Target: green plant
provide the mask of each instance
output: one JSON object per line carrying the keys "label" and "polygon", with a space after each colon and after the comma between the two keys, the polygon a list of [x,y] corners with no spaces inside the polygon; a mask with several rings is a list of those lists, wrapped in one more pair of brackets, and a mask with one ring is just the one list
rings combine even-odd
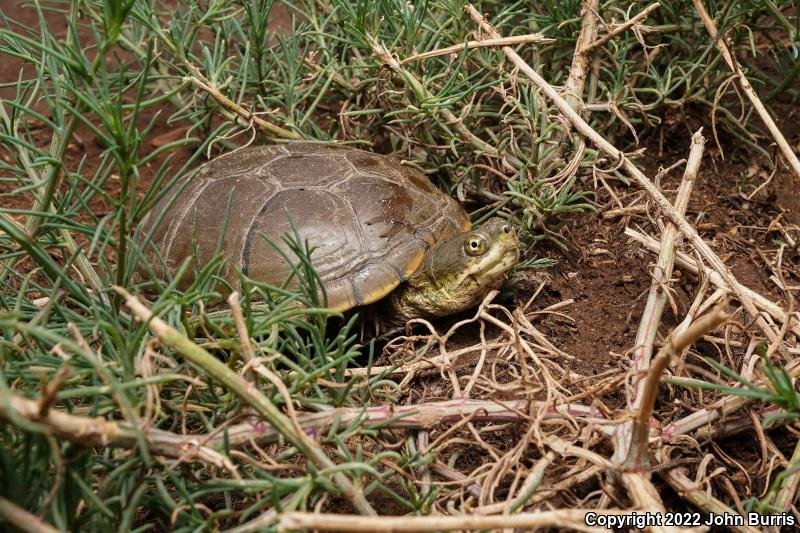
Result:
{"label": "green plant", "polygon": [[779,422],[784,423],[791,422],[800,418],[800,394],[795,389],[794,381],[784,368],[773,365],[766,354],[766,346],[761,342],[758,351],[762,358],[760,368],[767,380],[765,385],[756,384],[710,357],[704,357],[705,361],[713,368],[725,376],[733,380],[737,385],[727,385],[703,382],[687,381],[676,378],[669,380],[673,384],[681,386],[714,390],[726,395],[740,396],[757,400],[765,404],[779,407],[780,411],[768,414],[762,421],[762,427],[767,428]]}

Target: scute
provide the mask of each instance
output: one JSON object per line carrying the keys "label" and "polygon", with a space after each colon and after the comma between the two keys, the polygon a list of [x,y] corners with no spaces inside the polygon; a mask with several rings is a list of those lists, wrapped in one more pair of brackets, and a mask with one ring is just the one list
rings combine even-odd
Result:
{"label": "scute", "polygon": [[395,182],[381,177],[358,174],[334,188],[343,197],[348,199],[353,207],[354,215],[358,221],[369,251],[375,254],[391,249],[391,243],[400,243],[414,238],[414,234],[418,225],[427,223],[438,214],[436,208],[425,199],[421,198],[401,182]]}
{"label": "scute", "polygon": [[[253,279],[276,285],[282,283],[290,272],[289,263],[263,236],[271,240],[293,260],[292,253],[280,237],[291,232],[290,218],[300,236],[313,247],[312,261],[325,286],[330,306],[342,310],[378,301],[417,270],[426,251],[434,242],[470,228],[469,217],[457,202],[431,184],[423,174],[393,158],[342,146],[311,143],[297,143],[282,145],[241,149],[208,162],[188,185],[165,197],[146,218],[142,225],[142,235],[152,231],[153,236],[145,252],[157,275],[162,276],[155,250],[161,253],[169,270],[174,270],[186,257],[198,252],[197,263],[201,266],[212,258],[220,238],[230,196],[229,224],[219,246],[227,261],[223,274],[232,286],[238,286],[238,268]],[[189,277],[183,280],[184,287],[192,281]]]}
{"label": "scute", "polygon": [[333,153],[319,154],[294,154],[278,159],[263,167],[266,171],[285,188],[304,187],[326,187],[333,183],[346,179],[354,171],[345,156]]}
{"label": "scute", "polygon": [[143,245],[143,250],[153,271],[157,277],[163,279],[167,277],[164,266],[158,256],[161,255],[168,269],[174,268],[175,258],[169,253],[176,234],[174,229],[183,219],[190,206],[208,184],[204,179],[193,179],[176,186],[174,191],[163,196],[153,209],[148,212],[144,218],[137,236],[139,240]]}
{"label": "scute", "polygon": [[[249,225],[263,203],[263,199],[275,195],[275,188],[257,177],[244,175],[208,180],[201,193],[190,205],[186,214],[174,229],[176,235],[168,252],[170,259],[180,259],[176,264],[171,260],[170,268],[177,268],[185,257],[194,255],[197,265],[205,265],[213,259],[218,246],[220,250],[234,250],[243,248],[246,233],[239,230]],[[235,277],[236,270],[243,268],[239,256],[226,254],[226,261],[222,271],[224,275],[231,274]]]}
{"label": "scute", "polygon": [[220,179],[228,177],[245,176],[266,176],[264,168],[275,161],[289,156],[289,151],[281,146],[261,146],[250,148],[240,149],[220,156],[205,164],[200,174],[202,178],[209,177],[213,179]]}
{"label": "scute", "polygon": [[281,239],[281,235],[292,234],[291,219],[302,241],[308,241],[313,250],[311,256],[318,274],[324,279],[332,279],[340,275],[343,268],[351,268],[369,257],[364,255],[357,225],[350,212],[349,204],[338,195],[322,190],[285,190],[278,193],[262,206],[250,225],[242,252],[243,271],[252,278],[275,284],[281,283],[291,272],[290,264],[263,236],[268,237],[293,259],[292,253]]}

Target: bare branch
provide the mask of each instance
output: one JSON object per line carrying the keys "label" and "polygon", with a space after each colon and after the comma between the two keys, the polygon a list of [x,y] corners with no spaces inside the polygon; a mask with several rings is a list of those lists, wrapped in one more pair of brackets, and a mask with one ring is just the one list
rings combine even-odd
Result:
{"label": "bare branch", "polygon": [[587,53],[595,48],[603,45],[618,35],[626,31],[643,20],[659,7],[660,7],[660,2],[655,2],[627,21],[615,27],[602,37],[588,44],[581,49],[581,53]]}
{"label": "bare branch", "polygon": [[764,123],[772,135],[789,165],[797,176],[800,177],[800,161],[763,104],[747,78],[742,72],[735,58],[727,45],[721,37],[715,23],[704,6],[701,0],[692,0],[696,10],[703,21],[715,44],[719,49],[729,67],[737,77],[740,85]]}
{"label": "bare branch", "polygon": [[398,63],[402,65],[412,62],[450,54],[458,53],[466,49],[470,49],[503,46],[509,46],[534,43],[539,44],[549,44],[555,42],[555,39],[546,38],[543,34],[538,33],[506,37],[498,39],[490,40],[473,40],[463,43],[443,48],[417,54],[407,57]]}

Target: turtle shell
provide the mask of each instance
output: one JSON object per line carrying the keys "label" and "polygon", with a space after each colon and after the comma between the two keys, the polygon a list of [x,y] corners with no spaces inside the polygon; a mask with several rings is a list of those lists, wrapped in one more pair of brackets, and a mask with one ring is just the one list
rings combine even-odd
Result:
{"label": "turtle shell", "polygon": [[[164,196],[142,222],[141,235],[150,237],[144,252],[157,275],[165,278],[161,259],[172,272],[189,256],[194,256],[196,266],[205,265],[220,251],[225,259],[223,275],[234,286],[238,285],[237,268],[252,279],[275,285],[283,283],[292,270],[288,262],[265,237],[282,249],[291,260],[295,259],[281,237],[292,232],[291,223],[313,249],[311,260],[325,287],[329,306],[341,311],[380,300],[419,268],[426,250],[437,241],[470,228],[469,216],[457,202],[431,184],[425,175],[393,158],[348,147],[327,144],[298,143],[240,149],[210,161],[195,176]],[[191,276],[183,281],[184,286],[192,282]]]}

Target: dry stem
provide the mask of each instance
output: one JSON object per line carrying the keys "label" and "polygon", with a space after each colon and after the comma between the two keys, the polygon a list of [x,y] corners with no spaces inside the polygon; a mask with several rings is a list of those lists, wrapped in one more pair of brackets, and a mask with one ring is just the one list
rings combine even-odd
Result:
{"label": "dry stem", "polygon": [[[794,472],[783,480],[773,503],[774,507],[782,511],[786,512],[790,511],[796,500],[797,491],[800,484],[800,472]],[[791,465],[800,464],[800,441],[799,439],[789,463]]]}
{"label": "dry stem", "polygon": [[[622,480],[637,508],[645,509],[650,513],[657,513],[663,516],[666,511],[662,501],[657,491],[651,482],[647,478],[645,473],[639,472],[624,472],[622,475]],[[685,533],[693,530],[686,528],[677,528],[669,526],[658,525],[647,528],[649,531],[657,533],[661,532],[666,533]]]}
{"label": "dry stem", "polygon": [[466,49],[502,46],[509,46],[521,44],[535,43],[540,44],[549,44],[555,42],[555,39],[546,38],[540,33],[506,37],[489,40],[473,40],[463,43],[443,48],[417,54],[408,57],[398,63],[402,65],[418,60],[422,60],[434,57],[451,54],[458,53]]}
{"label": "dry stem", "polygon": [[248,362],[254,360],[256,356],[243,315],[239,300],[239,293],[235,291],[230,294],[228,299],[237,332],[240,339],[240,344],[244,357]]}
{"label": "dry stem", "polygon": [[569,74],[563,89],[565,99],[573,109],[579,110],[583,103],[583,95],[591,49],[586,46],[597,38],[597,13],[599,9],[599,0],[585,0],[583,8],[583,17],[581,30],[576,41],[575,50]]}
{"label": "dry stem", "polygon": [[605,509],[601,511],[578,509],[565,509],[561,510],[524,513],[506,516],[502,515],[488,516],[438,516],[368,517],[349,515],[293,512],[279,515],[278,531],[318,529],[328,531],[367,532],[414,532],[438,530],[450,531],[465,530],[491,530],[520,528],[526,530],[537,528],[555,528],[588,532],[607,532],[605,528],[587,526],[584,521],[587,513],[610,515],[619,515],[628,512],[611,509]]}
{"label": "dry stem", "polygon": [[591,42],[586,45],[581,49],[581,53],[587,53],[595,48],[605,44],[616,36],[626,31],[643,20],[659,7],[660,7],[660,2],[655,2],[644,9],[639,13],[627,21],[615,27],[602,37]]}
{"label": "dry stem", "polygon": [[[427,99],[433,97],[429,92],[415,76],[403,67],[391,53],[381,44],[371,39],[371,44],[373,49],[373,53],[385,63],[390,68],[401,76],[411,87],[416,93],[425,95]],[[464,125],[462,121],[449,110],[443,107],[440,111],[447,124],[452,124],[465,140],[480,151],[485,153],[494,157],[500,157],[498,150],[493,146],[485,142],[476,136]]]}
{"label": "dry stem", "polygon": [[[709,281],[717,287],[730,292],[730,289],[719,273],[703,265],[699,266],[695,259],[685,253],[678,251],[675,259],[678,266],[694,274],[701,274],[708,277]],[[741,284],[737,284],[737,289],[734,293],[744,293],[760,308],[766,312],[774,319],[782,323],[790,319],[789,315],[778,305],[762,295]],[[658,240],[643,234],[631,228],[625,228],[625,234],[640,243],[648,249],[655,252],[659,250],[661,244]],[[800,337],[800,324],[796,323],[789,328],[796,336]]]}
{"label": "dry stem", "polygon": [[[581,110],[584,102],[583,95],[590,56],[590,50],[584,51],[585,45],[597,38],[597,12],[599,8],[599,0],[585,0],[583,8],[583,17],[581,29],[575,44],[575,51],[569,74],[564,84],[563,91],[566,100],[573,109]],[[555,161],[563,158],[564,150],[566,146],[565,142],[570,133],[568,126],[559,132],[556,142],[556,147],[549,159]],[[585,145],[582,140],[578,152],[582,154]]]}
{"label": "dry stem", "polygon": [[708,332],[715,329],[730,317],[723,310],[724,303],[717,307],[710,313],[698,319],[685,331],[669,339],[667,343],[661,348],[652,363],[646,377],[642,392],[642,400],[635,417],[633,438],[627,460],[626,465],[631,468],[637,468],[648,463],[647,453],[648,449],[649,421],[653,411],[660,381],[672,357],[677,357],[682,351],[690,346]]}
{"label": "dry stem", "polygon": [[[719,399],[709,406],[699,410],[683,418],[674,421],[664,426],[660,438],[665,442],[669,442],[681,435],[689,433],[702,426],[713,424],[721,418],[735,412],[753,402],[753,398],[731,395]],[[800,378],[800,360],[795,360],[783,367],[791,378]],[[766,380],[759,378],[752,381],[757,385],[764,386]]]}
{"label": "dry stem", "polygon": [[185,76],[182,80],[190,82],[207,93],[219,103],[224,108],[234,113],[242,119],[246,125],[254,124],[262,130],[272,137],[288,139],[300,140],[301,136],[298,133],[290,131],[275,125],[261,118],[251,111],[242,107],[238,104],[224,95],[205,78],[197,67],[192,65],[194,76]]}
{"label": "dry stem", "polygon": [[51,382],[42,384],[41,396],[38,407],[39,407],[40,416],[46,416],[51,406],[55,403],[58,392],[64,384],[71,374],[71,367],[65,365],[59,368],[55,376]]}
{"label": "dry stem", "polygon": [[[605,466],[596,465],[592,465],[571,476],[570,476],[555,484],[543,487],[536,491],[527,501],[527,505],[533,505],[545,501],[550,498],[555,494],[559,492],[568,490],[575,486],[585,482],[599,475],[605,470]],[[508,507],[508,502],[503,501],[496,503],[478,507],[474,509],[474,513],[485,514],[493,514],[505,511]]]}
{"label": "dry stem", "polygon": [[126,422],[109,421],[101,417],[90,417],[71,415],[52,408],[43,413],[38,402],[13,394],[8,394],[0,404],[0,419],[13,423],[18,419],[38,424],[42,432],[84,446],[106,446],[133,449],[140,445],[137,435],[140,431],[151,452],[165,457],[178,458],[182,457],[188,461],[195,461],[225,469],[237,476],[236,467],[223,455],[207,446],[202,445],[202,436],[184,436],[152,428],[140,429]]}
{"label": "dry stem", "polygon": [[[653,272],[647,303],[642,315],[632,358],[632,365],[635,373],[632,388],[632,405],[635,409],[640,405],[641,397],[640,384],[649,365],[655,338],[666,301],[673,269],[676,246],[679,234],[674,224],[668,223],[664,229],[658,260]],[[685,213],[691,192],[700,166],[705,140],[699,130],[692,137],[689,157],[682,181],[679,187],[674,207],[682,217]]]}
{"label": "dry stem", "polygon": [[[360,408],[336,408],[317,413],[297,412],[297,422],[305,433],[313,437],[323,434],[334,423],[344,427],[358,420],[371,425],[383,423],[387,429],[428,429],[440,424],[452,425],[469,416],[472,422],[511,422],[520,423],[528,420],[527,412],[531,408],[537,411],[544,410],[543,419],[556,419],[568,417],[572,419],[583,419],[588,423],[597,424],[605,421],[598,410],[581,404],[548,406],[543,402],[533,402],[526,400],[493,401],[489,400],[455,399],[446,401],[403,406],[383,405]],[[250,421],[228,427],[227,435],[229,446],[236,447],[247,444],[253,441],[260,444],[277,441],[279,434],[275,428],[254,418]],[[209,439],[209,445],[216,446],[223,444],[223,436],[219,435]]]}
{"label": "dry stem", "polygon": [[715,23],[704,6],[701,0],[692,0],[695,8],[703,21],[716,46],[718,47],[726,62],[737,78],[741,87],[775,140],[788,163],[796,175],[800,178],[800,161],[766,109],[748,80],[740,70],[738,63],[719,33]]}
{"label": "dry stem", "polygon": [[[708,493],[700,486],[686,476],[683,472],[678,469],[672,469],[665,471],[661,471],[659,475],[665,481],[683,498],[689,501],[691,504],[707,513],[713,513],[721,516],[726,515],[733,516],[739,513]],[[732,530],[744,533],[758,533],[759,530],[745,525],[746,526],[729,526]],[[747,520],[742,520],[746,524]]]}
{"label": "dry stem", "polygon": [[4,518],[4,520],[23,531],[31,533],[58,533],[60,531],[38,517],[13,503],[0,495],[0,517]]}

